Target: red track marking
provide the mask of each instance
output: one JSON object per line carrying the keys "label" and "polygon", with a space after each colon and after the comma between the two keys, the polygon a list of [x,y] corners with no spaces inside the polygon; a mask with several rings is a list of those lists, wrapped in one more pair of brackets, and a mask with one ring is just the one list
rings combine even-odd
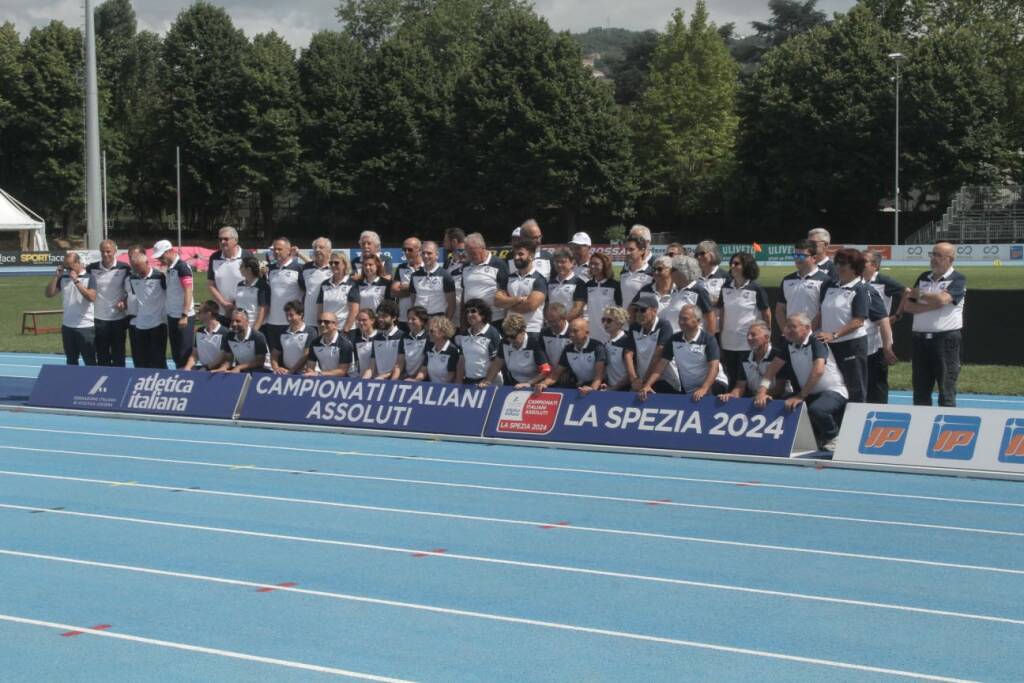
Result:
{"label": "red track marking", "polygon": [[411,557],[417,558],[426,557],[433,555],[440,554],[447,552],[445,548],[437,548],[427,552],[419,552],[411,554]]}
{"label": "red track marking", "polygon": [[826,469],[824,465],[820,463],[816,463],[814,467],[816,471],[820,471]]}
{"label": "red track marking", "polygon": [[285,582],[274,585],[276,586],[274,587],[264,587],[256,589],[256,593],[257,592],[265,593],[274,591],[276,587],[292,587],[298,585],[296,582]]}
{"label": "red track marking", "polygon": [[554,524],[542,525],[538,528],[545,529],[550,529],[558,527],[562,527],[569,526],[569,521],[561,521]]}
{"label": "red track marking", "polygon": [[747,482],[741,482],[735,485],[745,487],[759,485],[761,481],[751,481]]}
{"label": "red track marking", "polygon": [[[73,630],[75,631],[70,631],[60,634],[63,637],[71,637],[79,635],[87,632],[83,631]],[[90,629],[95,630],[103,630],[110,629],[112,625],[106,624],[101,624],[90,627]]]}
{"label": "red track marking", "polygon": [[657,506],[666,503],[672,502],[672,499],[658,499],[656,500],[651,500],[646,502],[646,505],[653,506]]}

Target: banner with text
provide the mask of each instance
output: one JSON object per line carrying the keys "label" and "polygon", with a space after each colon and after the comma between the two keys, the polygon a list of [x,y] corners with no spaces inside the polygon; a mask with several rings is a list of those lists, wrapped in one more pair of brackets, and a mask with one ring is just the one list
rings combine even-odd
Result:
{"label": "banner with text", "polygon": [[1008,473],[1024,478],[1024,411],[977,410],[921,406],[882,406],[852,403],[847,406],[834,460],[839,461],[905,466],[930,467]]}
{"label": "banner with text", "polygon": [[258,375],[253,377],[242,408],[241,419],[250,420],[447,435],[480,436],[492,401],[494,388],[483,389],[468,385],[363,380],[350,378],[312,377],[281,375]]}
{"label": "banner with text", "polygon": [[723,403],[713,396],[694,403],[688,396],[654,395],[643,403],[627,392],[596,392],[582,397],[577,390],[534,392],[500,387],[483,436],[494,438],[519,439],[587,445],[619,446],[628,451],[634,448],[785,457],[816,450],[809,423],[803,411],[786,412],[782,401],[772,401],[762,410],[756,409],[750,399],[736,399]]}
{"label": "banner with text", "polygon": [[194,417],[230,419],[234,417],[248,379],[247,375],[91,366],[44,365],[33,387],[28,405],[40,407]]}

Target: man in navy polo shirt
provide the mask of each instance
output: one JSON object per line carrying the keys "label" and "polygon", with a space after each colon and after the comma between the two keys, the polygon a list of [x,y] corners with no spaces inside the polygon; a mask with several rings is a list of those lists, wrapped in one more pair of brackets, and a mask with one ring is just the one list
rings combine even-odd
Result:
{"label": "man in navy polo shirt", "polygon": [[554,385],[577,387],[583,396],[600,389],[604,381],[607,358],[607,352],[604,344],[590,337],[588,320],[578,318],[570,323],[570,336],[571,342],[564,350],[561,358],[550,374],[534,386],[538,392]]}
{"label": "man in navy polo shirt", "polygon": [[231,317],[231,332],[223,338],[222,355],[222,363],[210,371],[219,372],[237,373],[248,372],[264,372],[266,359],[269,352],[266,340],[262,334],[251,327],[247,312],[242,309],[235,309]]}
{"label": "man in navy polo shirt", "polygon": [[963,315],[967,286],[966,276],[954,269],[955,247],[947,242],[937,242],[930,253],[931,270],[921,274],[907,296],[904,310],[913,315],[912,377],[915,405],[931,405],[931,393],[937,383],[940,406],[955,408],[958,378],[960,374]]}
{"label": "man in navy polo shirt", "polygon": [[127,319],[124,311],[126,298],[126,281],[130,271],[129,265],[117,261],[117,244],[111,240],[104,240],[100,245],[101,260],[91,264],[85,269],[89,277],[90,289],[96,294],[94,302],[96,355],[98,365],[124,367],[126,363],[125,353],[126,345]]}
{"label": "man in navy polo shirt", "polygon": [[637,396],[643,401],[654,392],[654,388],[668,364],[674,360],[681,389],[695,401],[699,401],[709,394],[720,395],[728,391],[728,379],[720,362],[720,349],[716,339],[701,328],[701,314],[694,304],[686,304],[680,309],[678,319],[679,329],[663,347],[661,357],[654,362],[648,373],[647,379]]}
{"label": "man in navy polo shirt", "polygon": [[311,343],[306,368],[305,375],[340,376],[347,376],[353,360],[354,348],[350,340],[339,331],[337,315],[329,311],[325,311],[319,315],[318,322],[320,333]]}
{"label": "man in navy polo shirt", "polygon": [[67,365],[77,365],[80,356],[86,366],[96,365],[94,312],[95,288],[90,289],[85,268],[78,253],[74,252],[67,252],[63,264],[57,267],[54,276],[45,288],[45,296],[50,299],[60,293],[62,297],[63,315],[61,332]]}
{"label": "man in navy polo shirt", "polygon": [[194,342],[193,277],[192,269],[179,257],[178,250],[167,240],[160,240],[154,246],[153,257],[159,260],[166,268],[166,296],[167,326],[172,358],[177,369],[183,367],[191,355]]}

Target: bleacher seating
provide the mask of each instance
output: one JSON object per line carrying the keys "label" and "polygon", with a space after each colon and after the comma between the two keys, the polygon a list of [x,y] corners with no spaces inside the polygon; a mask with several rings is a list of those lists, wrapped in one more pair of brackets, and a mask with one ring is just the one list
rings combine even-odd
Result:
{"label": "bleacher seating", "polygon": [[928,224],[908,237],[905,244],[931,244],[940,239],[956,243],[1007,243],[1024,241],[1024,199],[1022,195],[1023,187],[1018,184],[999,187],[987,186],[964,186],[954,195],[946,212],[941,219]]}

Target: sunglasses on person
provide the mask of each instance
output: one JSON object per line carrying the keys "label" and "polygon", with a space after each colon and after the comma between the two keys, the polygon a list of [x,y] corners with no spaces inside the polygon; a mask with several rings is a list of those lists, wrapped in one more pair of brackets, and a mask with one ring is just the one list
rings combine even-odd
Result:
{"label": "sunglasses on person", "polygon": [[805,253],[793,253],[792,258],[797,261],[801,261],[806,259],[809,258],[809,255]]}
{"label": "sunglasses on person", "polygon": [[614,322],[613,318],[607,317],[602,317],[601,320],[602,324],[608,324]]}
{"label": "sunglasses on person", "polygon": [[323,319],[319,319],[318,322],[319,325],[337,324],[337,320]]}

